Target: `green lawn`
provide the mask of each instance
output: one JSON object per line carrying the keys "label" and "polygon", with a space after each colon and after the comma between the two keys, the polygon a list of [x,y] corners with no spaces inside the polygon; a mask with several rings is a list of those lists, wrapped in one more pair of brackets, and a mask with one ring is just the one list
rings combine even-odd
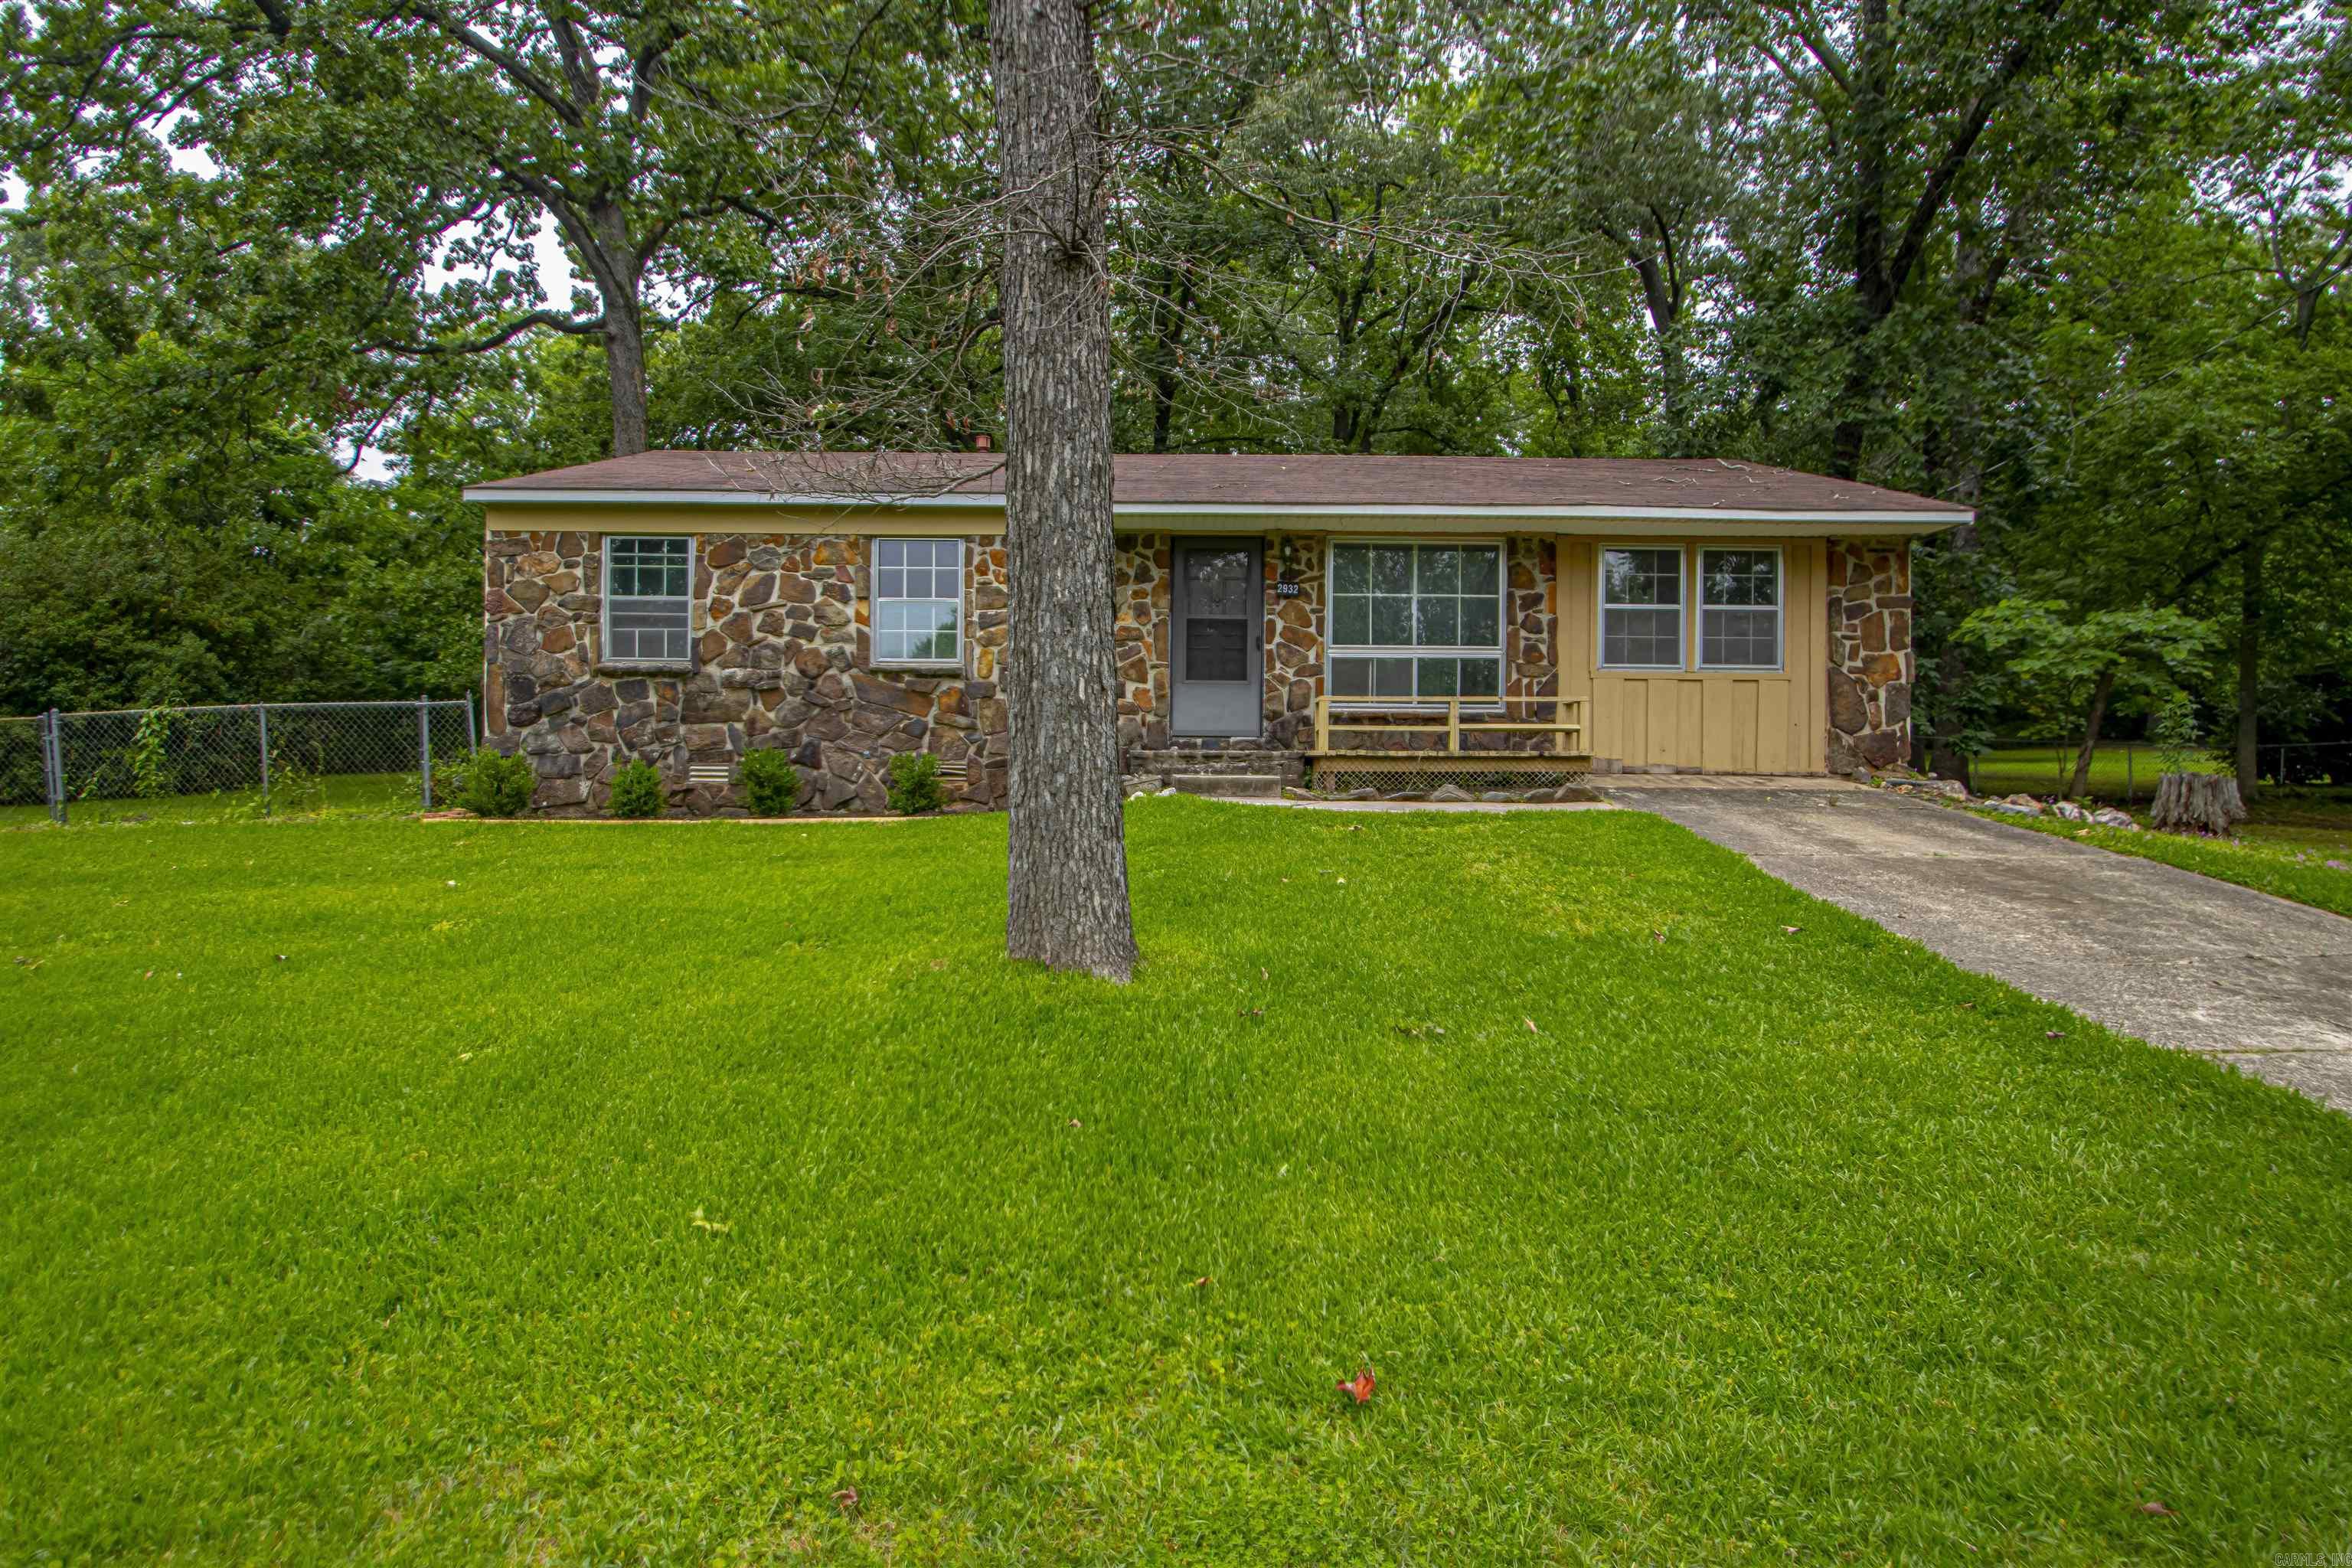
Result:
{"label": "green lawn", "polygon": [[[266,817],[415,814],[423,801],[418,773],[395,773],[304,775],[281,785],[266,803],[258,788],[148,798],[118,796],[68,800],[68,824],[72,826],[164,822],[185,826],[257,821]],[[0,830],[44,825],[50,820],[46,804],[0,805]],[[436,795],[441,776],[436,767]]]}
{"label": "green lawn", "polygon": [[2347,916],[2352,916],[2352,871],[2337,868],[2352,865],[2352,843],[2340,842],[2343,818],[2305,807],[2261,801],[2253,809],[2255,818],[2242,826],[2239,837],[2221,840],[2148,830],[2134,831],[2049,818],[2029,818],[1979,808],[1978,815],[2046,834],[2075,839],[2119,853],[2152,859]]}
{"label": "green lawn", "polygon": [[[2207,1061],[2126,1041],[1800,895],[1670,825],[1633,813],[1349,816],[1151,798],[1129,817],[1143,972],[1123,991],[1002,963],[1003,818],[774,827],[307,822],[0,833],[0,1557],[251,1562],[836,1562],[2248,1561],[2344,1548],[2352,1490],[2352,1121]],[[1379,1390],[1359,1408],[1333,1385],[1368,1366]]]}
{"label": "green lawn", "polygon": [[[2004,748],[1981,754],[1970,762],[1970,786],[1979,793],[1997,795],[2021,792],[2047,796],[2063,793],[2071,782],[2078,752],[2076,746]],[[2089,795],[2101,801],[2152,800],[2161,768],[2158,753],[2147,745],[2129,749],[2119,743],[2103,746],[2095,752],[2087,784]],[[2223,765],[2200,760],[2191,763],[2191,771],[2229,771]]]}
{"label": "green lawn", "polygon": [[2306,859],[2337,858],[2352,863],[2352,800],[2336,792],[2290,787],[2263,789],[2249,808],[2250,817],[2239,829],[2240,837],[2305,856]]}

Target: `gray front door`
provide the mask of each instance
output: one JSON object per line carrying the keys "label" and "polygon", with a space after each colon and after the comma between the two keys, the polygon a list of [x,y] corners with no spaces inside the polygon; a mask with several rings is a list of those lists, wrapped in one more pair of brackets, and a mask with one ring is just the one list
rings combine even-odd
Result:
{"label": "gray front door", "polygon": [[1174,734],[1190,737],[1258,738],[1262,728],[1262,648],[1264,596],[1259,541],[1253,539],[1180,539],[1174,545],[1175,570],[1171,728]]}

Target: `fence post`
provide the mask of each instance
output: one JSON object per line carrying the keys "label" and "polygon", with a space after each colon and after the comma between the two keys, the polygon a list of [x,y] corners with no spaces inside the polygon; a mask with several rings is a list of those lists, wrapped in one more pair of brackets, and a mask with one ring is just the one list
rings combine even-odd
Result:
{"label": "fence post", "polygon": [[263,814],[266,817],[270,812],[269,785],[269,742],[267,707],[266,703],[257,705],[261,803]]}
{"label": "fence post", "polygon": [[478,750],[474,694],[469,689],[465,695],[466,715],[466,736],[469,756]]}
{"label": "fence post", "polygon": [[430,710],[428,700],[421,695],[418,700],[419,742],[420,746],[422,810],[428,812],[432,809],[432,773],[430,745]]}
{"label": "fence post", "polygon": [[44,785],[52,821],[63,826],[67,820],[63,784],[62,744],[58,711],[53,708],[46,715],[44,725]]}

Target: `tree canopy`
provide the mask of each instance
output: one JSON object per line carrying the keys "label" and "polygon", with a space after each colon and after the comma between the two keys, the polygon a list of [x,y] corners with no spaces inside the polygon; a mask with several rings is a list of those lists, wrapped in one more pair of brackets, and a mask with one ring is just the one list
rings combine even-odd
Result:
{"label": "tree canopy", "polygon": [[[2106,694],[2099,722],[2131,725],[2174,683],[2239,741],[2342,733],[2352,474],[2344,279],[2352,267],[2352,58],[2340,5],[1877,0],[1177,0],[1099,14],[1114,442],[1119,449],[1709,455],[1780,462],[1966,500],[1980,518],[1920,551],[1922,746],[1961,749],[2028,722],[2078,739],[2091,713],[2053,711],[2028,666],[2079,650],[2081,627],[2200,625],[2189,667],[2145,645]],[[980,0],[48,0],[0,10],[0,160],[16,183],[0,258],[0,704],[45,705],[452,689],[467,682],[477,564],[465,481],[654,445],[965,447],[1003,438],[995,101]]]}

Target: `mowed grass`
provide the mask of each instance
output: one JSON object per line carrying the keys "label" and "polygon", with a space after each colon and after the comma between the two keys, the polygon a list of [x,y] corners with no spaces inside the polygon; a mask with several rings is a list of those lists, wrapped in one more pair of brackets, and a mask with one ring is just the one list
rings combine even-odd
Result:
{"label": "mowed grass", "polygon": [[[305,775],[285,782],[267,799],[257,787],[155,797],[110,796],[68,799],[66,820],[70,826],[131,825],[158,822],[191,826],[331,815],[404,815],[421,810],[422,784],[417,773],[395,773]],[[22,802],[0,806],[0,830],[47,826],[51,820],[47,804]],[[436,795],[446,798],[447,785],[436,782]]]}
{"label": "mowed grass", "polygon": [[[2078,753],[2076,746],[2013,747],[1986,752],[1970,760],[1970,785],[1979,794],[2002,795],[2020,792],[2047,796],[2062,793],[2070,785]],[[2120,743],[2103,746],[2095,752],[2085,788],[2093,799],[2118,802],[2152,800],[2163,765],[2157,751],[2147,744],[2127,749]],[[2200,757],[2190,760],[2189,772],[2228,772],[2227,765]]]}
{"label": "mowed grass", "polygon": [[[1350,816],[1153,798],[1129,808],[1129,847],[1145,968],[1125,990],[1004,964],[1001,817],[800,827],[312,823],[1,834],[0,1555],[178,1562],[854,1562],[2252,1561],[2343,1546],[2352,1479],[2352,1121],[2205,1060],[2150,1048],[1948,965],[1658,820],[1632,813]],[[1379,1389],[1360,1408],[1333,1386],[1367,1367]]]}
{"label": "mowed grass", "polygon": [[2294,839],[2279,841],[2250,837],[2219,839],[2145,829],[2138,831],[2049,818],[2032,818],[1979,809],[1975,815],[2048,835],[2071,838],[2119,853],[2153,860],[2352,918],[2352,872],[2325,847],[2309,846]]}

